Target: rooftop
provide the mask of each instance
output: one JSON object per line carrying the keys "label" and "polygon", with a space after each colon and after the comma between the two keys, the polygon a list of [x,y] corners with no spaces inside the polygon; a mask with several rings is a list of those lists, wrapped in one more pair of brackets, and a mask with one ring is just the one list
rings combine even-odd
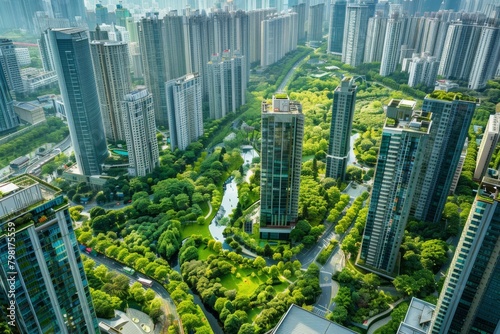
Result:
{"label": "rooftop", "polygon": [[28,102],[24,102],[14,101],[14,106],[20,108],[30,111],[34,111],[40,109],[41,107],[32,103]]}
{"label": "rooftop", "polygon": [[281,319],[277,325],[271,333],[274,334],[351,334],[356,332],[328,320],[320,316],[306,310],[296,305],[292,304],[285,315]]}
{"label": "rooftop", "polygon": [[426,96],[425,98],[428,99],[435,99],[439,100],[452,101],[457,100],[470,102],[479,103],[479,99],[476,98],[471,96],[465,95],[461,93],[455,92],[448,92],[441,90],[436,90]]}
{"label": "rooftop", "polygon": [[411,301],[407,312],[404,321],[401,323],[397,333],[400,334],[425,334],[429,333],[432,316],[435,309],[435,305],[424,301],[417,298],[413,297]]}
{"label": "rooftop", "polygon": [[500,180],[488,177],[484,177],[481,183],[480,187],[478,191],[478,197],[484,201],[491,203],[495,200],[499,202],[500,202],[500,192],[499,194],[500,186]]}
{"label": "rooftop", "polygon": [[432,113],[421,111],[414,111],[410,119],[400,119],[389,117],[387,117],[386,122],[384,126],[388,128],[396,128],[421,132],[427,133],[431,127],[432,121],[431,122]]}

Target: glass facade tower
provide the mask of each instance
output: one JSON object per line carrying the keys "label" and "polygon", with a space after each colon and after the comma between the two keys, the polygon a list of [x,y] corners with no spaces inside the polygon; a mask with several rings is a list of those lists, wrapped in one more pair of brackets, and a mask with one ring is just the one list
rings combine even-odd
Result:
{"label": "glass facade tower", "polygon": [[[3,305],[11,305],[13,299],[10,293],[15,289],[15,327],[22,333],[30,334],[39,333],[99,333],[97,322],[84,269],[67,204],[60,190],[43,182],[30,175],[22,175],[0,185],[3,196],[0,200],[0,299]],[[15,244],[15,261],[9,257]]]}
{"label": "glass facade tower", "polygon": [[457,247],[437,304],[432,324],[432,333],[469,334],[498,333],[500,326],[500,313],[498,309],[500,298],[500,199],[499,193],[500,180],[485,177],[482,181]]}
{"label": "glass facade tower", "polygon": [[84,175],[101,175],[101,165],[108,156],[105,134],[92,63],[89,43],[86,31],[80,28],[65,28],[63,29],[53,29],[49,31],[49,38],[57,74],[66,112],[73,147],[80,172]]}
{"label": "glass facade tower", "polygon": [[262,129],[261,166],[261,190],[260,233],[262,238],[283,239],[288,239],[293,224],[297,223],[298,213],[298,204],[302,153],[302,143],[304,131],[304,116],[302,112],[302,107],[297,101],[290,101],[286,94],[278,94],[273,97],[272,104],[262,101]]}

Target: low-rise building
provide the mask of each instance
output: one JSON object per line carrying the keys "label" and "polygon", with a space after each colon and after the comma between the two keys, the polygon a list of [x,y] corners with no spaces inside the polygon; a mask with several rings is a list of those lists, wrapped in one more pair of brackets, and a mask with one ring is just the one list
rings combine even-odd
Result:
{"label": "low-rise building", "polygon": [[42,106],[38,105],[28,102],[24,102],[14,101],[13,108],[14,106],[14,111],[18,116],[21,121],[31,124],[35,124],[40,122],[45,121],[45,116]]}

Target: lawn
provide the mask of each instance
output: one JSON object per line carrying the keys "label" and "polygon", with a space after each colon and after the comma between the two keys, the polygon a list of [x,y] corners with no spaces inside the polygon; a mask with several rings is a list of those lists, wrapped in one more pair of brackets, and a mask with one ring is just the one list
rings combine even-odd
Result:
{"label": "lawn", "polygon": [[181,234],[182,240],[193,235],[200,235],[204,238],[206,237],[211,239],[212,237],[209,230],[208,225],[210,224],[206,223],[202,225],[201,225],[194,223],[195,224],[187,225],[183,225],[182,227]]}
{"label": "lawn", "polygon": [[209,255],[216,255],[218,254],[214,251],[208,248],[206,245],[203,244],[198,248],[199,260],[205,260],[207,259]]}

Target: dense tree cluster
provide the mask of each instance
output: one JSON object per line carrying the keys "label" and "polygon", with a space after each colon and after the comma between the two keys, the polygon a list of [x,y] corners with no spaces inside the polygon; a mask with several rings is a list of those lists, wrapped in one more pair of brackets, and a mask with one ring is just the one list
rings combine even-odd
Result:
{"label": "dense tree cluster", "polygon": [[161,299],[157,297],[154,291],[150,289],[145,290],[140,283],[136,282],[130,287],[130,279],[126,276],[115,271],[110,271],[103,265],[96,266],[95,261],[84,257],[83,263],[86,275],[88,279],[92,298],[97,317],[110,318],[114,317],[114,309],[123,310],[127,307],[128,303],[133,303],[140,306],[142,311],[148,314],[153,320],[156,323],[161,315]]}
{"label": "dense tree cluster", "polygon": [[381,283],[380,278],[374,274],[369,274],[363,275],[357,272],[344,268],[341,272],[337,274],[335,278],[339,282],[341,286],[337,295],[334,299],[336,306],[334,310],[329,316],[331,320],[341,324],[347,324],[351,321],[361,323],[365,320],[389,308],[389,303],[393,301],[393,297],[377,289]]}
{"label": "dense tree cluster", "polygon": [[0,168],[6,167],[13,160],[21,156],[26,155],[41,146],[48,143],[53,143],[55,144],[60,142],[69,135],[69,131],[67,125],[60,119],[56,117],[48,117],[45,123],[38,124],[32,127],[31,129],[0,145]]}

